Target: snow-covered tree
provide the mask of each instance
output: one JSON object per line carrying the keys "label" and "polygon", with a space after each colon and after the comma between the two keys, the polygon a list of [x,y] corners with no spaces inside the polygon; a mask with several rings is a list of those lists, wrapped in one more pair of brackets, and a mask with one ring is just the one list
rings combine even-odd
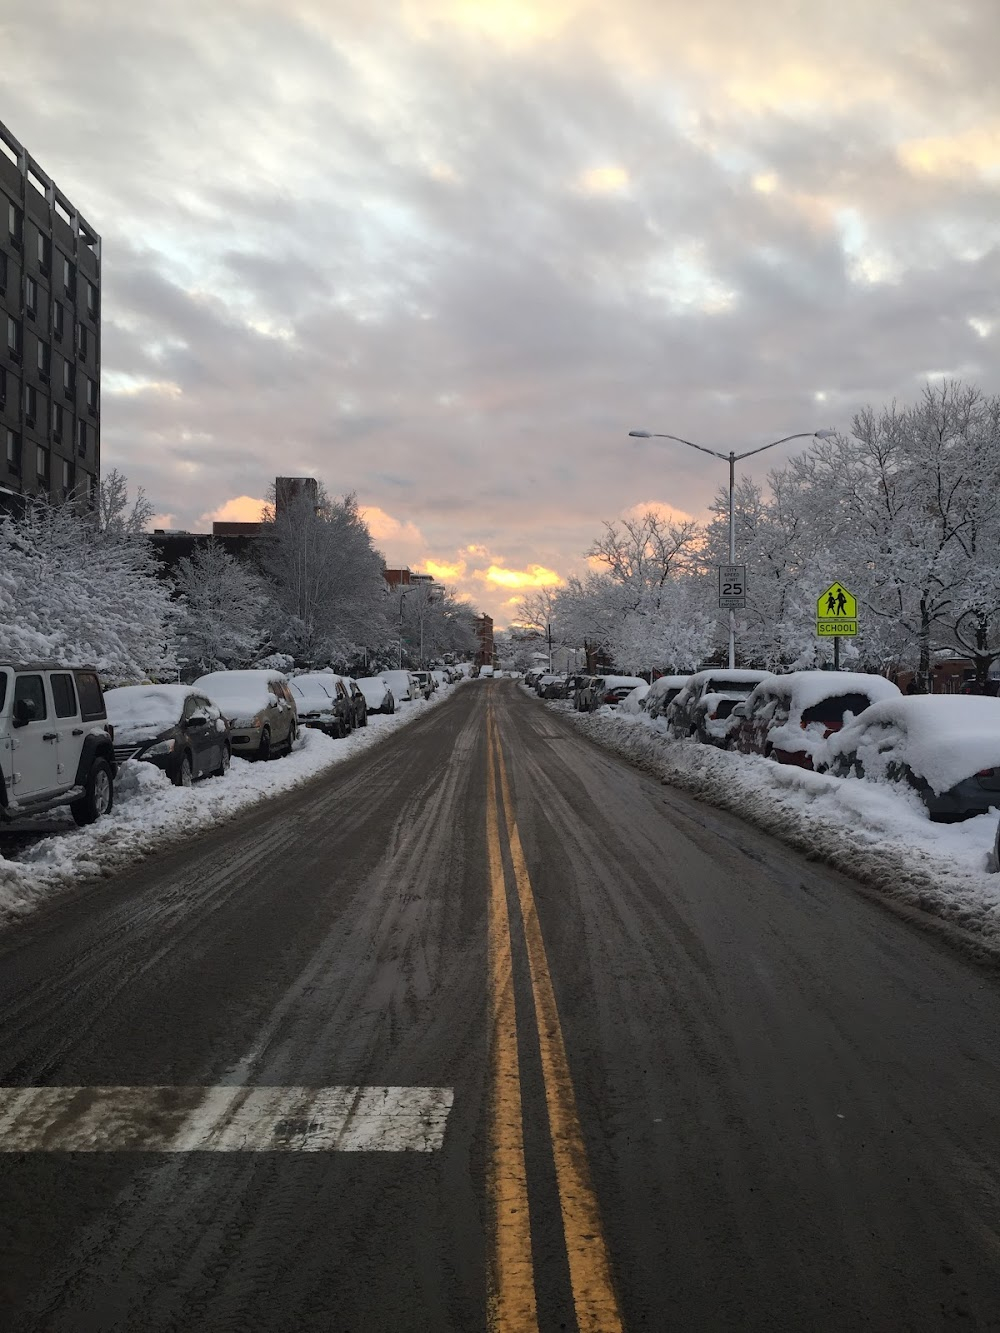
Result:
{"label": "snow-covered tree", "polygon": [[157,577],[155,560],[139,525],[145,522],[142,495],[129,506],[124,480],[112,473],[106,481],[116,499],[103,506],[99,495],[96,512],[67,503],[56,505],[40,498],[29,501],[23,516],[0,519],[0,654],[18,659],[46,657],[72,664],[92,664],[109,684],[135,682],[175,670],[173,612],[169,585]]}
{"label": "snow-covered tree", "polygon": [[387,614],[382,557],[374,546],[353,494],[333,501],[321,486],[315,496],[303,489],[266,508],[261,541],[261,568],[271,588],[269,632],[275,650],[289,653],[302,665],[324,665],[356,656],[360,648],[385,644],[392,635]]}
{"label": "snow-covered tree", "polygon": [[714,632],[714,620],[697,605],[690,586],[701,567],[702,530],[693,521],[673,522],[650,510],[638,516],[605,523],[603,532],[586,553],[593,567],[582,577],[573,576],[556,595],[552,611],[554,628],[559,642],[606,653],[623,669],[680,669],[697,664],[709,648]]}
{"label": "snow-covered tree", "polygon": [[263,625],[267,611],[268,589],[253,567],[237,560],[215,542],[196,551],[192,557],[179,562],[176,579],[182,601],[178,619],[178,659],[192,677],[213,671],[248,667],[259,655],[267,637]]}

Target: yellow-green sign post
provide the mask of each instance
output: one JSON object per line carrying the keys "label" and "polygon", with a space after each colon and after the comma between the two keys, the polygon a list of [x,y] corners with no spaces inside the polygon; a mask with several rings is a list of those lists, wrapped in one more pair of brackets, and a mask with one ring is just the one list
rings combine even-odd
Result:
{"label": "yellow-green sign post", "polygon": [[840,662],[839,643],[841,637],[855,637],[858,631],[857,599],[837,580],[818,597],[816,612],[817,634],[822,637],[832,637],[834,641],[834,668],[839,670]]}

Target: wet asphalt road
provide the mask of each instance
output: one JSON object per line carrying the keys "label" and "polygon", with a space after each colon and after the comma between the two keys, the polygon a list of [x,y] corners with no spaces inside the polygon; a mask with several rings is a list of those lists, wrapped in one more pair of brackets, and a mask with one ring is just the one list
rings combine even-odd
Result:
{"label": "wet asphalt road", "polygon": [[426,1330],[539,1329],[817,1330],[1000,1329],[1000,991],[994,976],[769,838],[664,786],[593,746],[568,722],[508,682],[476,683],[370,752],[267,807],[62,903],[0,939],[0,1084],[4,1087],[410,1087],[454,1090],[442,1147],[434,1152],[66,1152],[17,1150],[17,1125],[0,1126],[0,1325],[3,1330]]}

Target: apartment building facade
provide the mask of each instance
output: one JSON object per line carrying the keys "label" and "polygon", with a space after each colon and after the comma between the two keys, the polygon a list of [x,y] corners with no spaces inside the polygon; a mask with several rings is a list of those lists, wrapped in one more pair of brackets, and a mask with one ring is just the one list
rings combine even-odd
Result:
{"label": "apartment building facade", "polygon": [[101,258],[101,239],[6,127],[0,121],[0,500],[43,494],[55,500],[90,495],[100,476]]}

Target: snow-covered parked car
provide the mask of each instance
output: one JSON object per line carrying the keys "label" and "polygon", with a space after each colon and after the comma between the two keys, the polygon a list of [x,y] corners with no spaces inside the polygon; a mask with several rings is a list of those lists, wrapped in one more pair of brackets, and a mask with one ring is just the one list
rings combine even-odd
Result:
{"label": "snow-covered parked car", "polygon": [[663,716],[670,704],[685,686],[690,678],[690,673],[685,675],[664,675],[653,681],[644,703],[645,710],[652,719]]}
{"label": "snow-covered parked car", "polygon": [[390,687],[397,705],[403,702],[412,701],[423,696],[410,672],[404,669],[387,671],[382,673],[382,677]]}
{"label": "snow-covered parked car", "polygon": [[698,672],[690,676],[663,713],[671,733],[675,738],[694,737],[703,742],[723,746],[726,740],[726,721],[737,704],[748,698],[761,681],[768,679],[771,673],[763,671],[715,668]]}
{"label": "snow-covered parked car", "polygon": [[605,705],[616,707],[637,686],[645,683],[641,678],[633,676],[617,675],[609,675],[591,677],[588,682],[578,693],[578,711],[594,711]]}
{"label": "snow-covered parked car", "polygon": [[94,670],[64,666],[53,662],[31,663],[0,662],[0,823],[68,804],[75,823],[87,826],[112,810],[116,767],[111,729],[98,676]]}
{"label": "snow-covered parked car", "polygon": [[366,697],[355,678],[342,675],[339,679],[348,697],[351,714],[352,728],[366,727],[368,711]]}
{"label": "snow-covered parked car", "polygon": [[395,701],[392,689],[384,677],[357,678],[356,684],[364,695],[368,713],[385,714],[392,714],[395,710]]}
{"label": "snow-covered parked car", "polygon": [[900,697],[898,686],[881,676],[865,673],[806,670],[770,677],[759,684],[747,700],[733,708],[727,723],[727,748],[772,757],[778,762],[810,769],[814,767],[814,756],[825,753],[825,741],[875,703]]}
{"label": "snow-covered parked car", "polygon": [[619,712],[623,713],[639,715],[645,711],[645,703],[651,687],[644,682],[632,690],[619,704]]}
{"label": "snow-covered parked car", "polygon": [[231,729],[231,743],[233,752],[245,757],[265,760],[280,752],[290,753],[297,737],[298,725],[296,706],[285,675],[281,672],[263,669],[210,672],[194,682],[194,687],[218,704]]}
{"label": "snow-covered parked car", "polygon": [[295,701],[297,714],[300,725],[316,730],[335,738],[345,738],[353,729],[353,712],[347,692],[339,682],[339,677],[328,673],[302,673],[289,679],[289,686]]}
{"label": "snow-covered parked car", "polygon": [[410,674],[414,679],[423,697],[429,699],[437,686],[430,671],[421,669],[411,670]]}
{"label": "snow-covered parked car", "polygon": [[568,678],[564,675],[556,673],[545,673],[537,678],[534,687],[536,695],[541,698],[560,698],[565,697],[566,683]]}
{"label": "snow-covered parked car", "polygon": [[924,695],[904,696],[874,704],[827,741],[825,753],[817,758],[817,764],[837,776],[906,783],[916,791],[934,821],[962,820],[1000,806],[1000,699],[980,696]]}
{"label": "snow-covered parked car", "polygon": [[224,776],[229,767],[231,755],[230,730],[220,708],[204,692],[184,684],[148,684],[110,689],[105,695],[107,715],[114,728],[114,755],[119,765],[131,760],[149,762],[163,770],[175,785],[189,787],[196,778],[211,775]]}

